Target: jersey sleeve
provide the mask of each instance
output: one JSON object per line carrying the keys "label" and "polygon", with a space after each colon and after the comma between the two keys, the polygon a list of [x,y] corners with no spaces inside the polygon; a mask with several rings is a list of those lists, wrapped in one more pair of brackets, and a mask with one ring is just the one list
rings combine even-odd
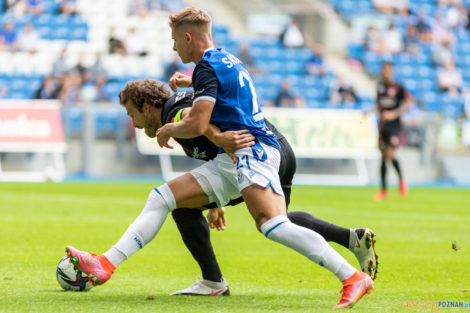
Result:
{"label": "jersey sleeve", "polygon": [[201,61],[196,67],[194,71],[192,79],[193,81],[194,94],[194,98],[193,103],[202,100],[207,100],[216,103],[218,84],[218,79],[216,74],[214,70],[210,64],[206,61]]}
{"label": "jersey sleeve", "polygon": [[192,106],[192,101],[190,96],[186,96],[181,99],[175,99],[175,96],[166,103],[167,106],[162,113],[162,123],[165,124],[169,123],[173,123],[176,116],[180,111],[186,108],[188,108]]}

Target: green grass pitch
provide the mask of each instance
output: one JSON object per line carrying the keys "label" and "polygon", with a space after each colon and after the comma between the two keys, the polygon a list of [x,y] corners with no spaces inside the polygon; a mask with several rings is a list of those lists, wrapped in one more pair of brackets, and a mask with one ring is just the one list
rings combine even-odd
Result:
{"label": "green grass pitch", "polygon": [[[0,189],[0,312],[330,312],[339,299],[340,284],[333,275],[294,252],[265,238],[258,233],[244,205],[227,209],[228,226],[225,232],[212,231],[212,241],[225,278],[229,283],[232,293],[230,297],[171,297],[169,293],[188,286],[201,276],[197,266],[184,246],[170,215],[161,231],[152,242],[120,267],[109,282],[86,293],[62,292],[57,283],[54,271],[67,243],[91,252],[102,253],[115,243],[141,210],[153,185],[147,184],[102,184],[98,183],[30,184],[3,184]],[[407,301],[470,301],[470,190],[415,188],[405,200],[398,197],[393,189],[388,200],[378,203],[373,200],[375,188],[294,187],[290,210],[305,210],[316,216],[346,227],[368,226],[377,233],[376,249],[381,261],[380,270],[373,293],[362,300],[352,309],[358,312],[431,312],[430,308],[401,307]],[[353,255],[343,247],[332,245],[354,265],[358,265]],[[441,309],[440,312],[461,312],[465,309]],[[453,240],[461,249],[457,252],[450,247]]]}

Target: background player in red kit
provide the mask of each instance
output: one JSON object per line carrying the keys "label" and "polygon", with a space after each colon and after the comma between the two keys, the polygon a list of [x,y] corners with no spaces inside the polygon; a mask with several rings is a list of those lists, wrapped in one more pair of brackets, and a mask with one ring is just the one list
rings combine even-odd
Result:
{"label": "background player in red kit", "polygon": [[392,63],[386,62],[382,65],[381,79],[378,85],[376,108],[380,115],[379,128],[379,147],[382,155],[381,168],[381,188],[376,197],[377,200],[381,200],[387,197],[387,189],[386,178],[387,168],[386,161],[390,160],[397,173],[399,180],[399,191],[401,196],[405,196],[408,192],[406,184],[403,177],[399,162],[396,158],[395,151],[400,142],[400,134],[402,130],[401,119],[401,115],[405,113],[409,108],[412,102],[412,97],[404,88],[401,84],[393,81],[393,67]]}

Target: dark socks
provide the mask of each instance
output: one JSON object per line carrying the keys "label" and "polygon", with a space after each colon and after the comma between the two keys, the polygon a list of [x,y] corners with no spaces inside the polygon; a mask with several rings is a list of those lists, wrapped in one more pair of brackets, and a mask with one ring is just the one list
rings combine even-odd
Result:
{"label": "dark socks", "polygon": [[387,188],[386,183],[386,173],[387,171],[386,162],[383,158],[382,160],[381,167],[381,185],[384,190]]}
{"label": "dark socks", "polygon": [[183,240],[188,249],[201,268],[203,279],[218,282],[222,281],[222,275],[213,250],[210,240],[210,232],[208,223],[200,210],[194,209],[181,208],[173,210],[172,214]]}
{"label": "dark socks", "polygon": [[400,181],[402,180],[402,176],[400,166],[398,160],[394,159],[392,159],[392,163],[398,175]]}
{"label": "dark socks", "polygon": [[332,241],[337,243],[349,249],[350,229],[344,228],[330,223],[317,218],[308,213],[300,211],[294,212],[288,212],[287,217],[288,215],[289,220],[295,224],[312,230],[316,232],[322,236],[327,241]]}

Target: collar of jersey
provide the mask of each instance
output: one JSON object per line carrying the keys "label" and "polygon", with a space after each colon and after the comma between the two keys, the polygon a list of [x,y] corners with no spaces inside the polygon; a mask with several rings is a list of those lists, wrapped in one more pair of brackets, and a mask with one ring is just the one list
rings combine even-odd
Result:
{"label": "collar of jersey", "polygon": [[204,52],[205,55],[208,51],[214,50],[217,50],[217,48],[213,47],[209,47],[211,48],[207,48]]}

